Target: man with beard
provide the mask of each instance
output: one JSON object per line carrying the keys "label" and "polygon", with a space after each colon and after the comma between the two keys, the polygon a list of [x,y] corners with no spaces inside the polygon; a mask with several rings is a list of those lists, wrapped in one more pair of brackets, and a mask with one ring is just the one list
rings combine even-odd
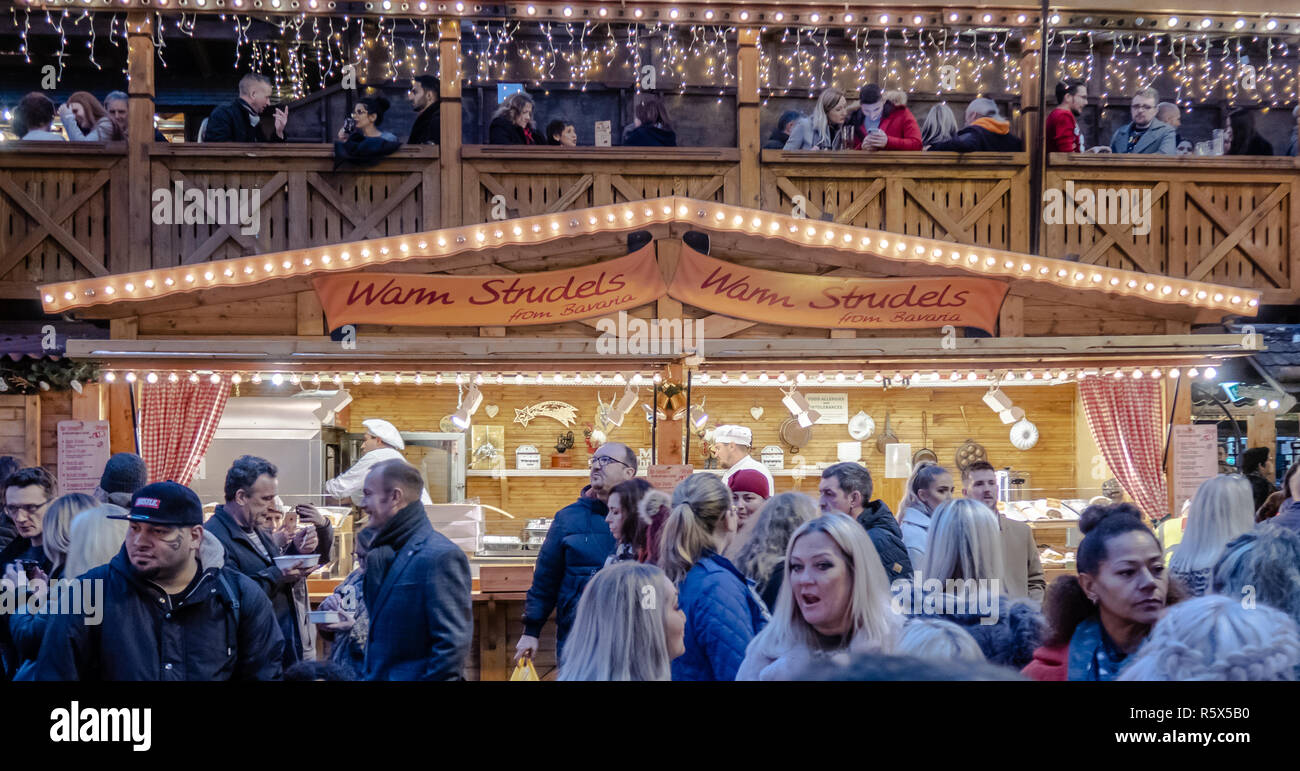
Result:
{"label": "man with beard", "polygon": [[590,486],[576,501],[557,512],[538,555],[532,582],[525,601],[524,632],[517,644],[515,659],[536,658],[541,630],[552,611],[556,612],[557,658],[562,651],[565,640],[575,618],[579,599],[585,586],[602,567],[616,545],[605,519],[608,512],[607,503],[610,492],[617,484],[635,477],[638,463],[635,453],[624,444],[612,442],[601,445],[589,460]]}
{"label": "man with beard", "polygon": [[440,109],[439,100],[440,84],[438,79],[432,75],[424,74],[413,78],[412,87],[408,95],[409,101],[416,115],[407,144],[411,145],[424,144],[440,144]]}
{"label": "man with beard", "polygon": [[[307,628],[295,598],[295,592],[304,593],[306,587],[298,587],[316,567],[281,570],[273,560],[282,553],[269,532],[261,527],[269,509],[274,506],[278,488],[276,467],[267,460],[246,454],[236,459],[228,471],[225,482],[225,504],[218,506],[205,526],[221,543],[229,565],[250,578],[262,588],[270,600],[286,644],[283,664],[286,669],[314,652],[312,645],[305,644],[313,636]],[[321,513],[310,505],[301,505],[295,508],[298,516],[309,519],[313,526],[298,530],[282,551],[285,555],[320,554],[320,565],[329,561],[333,540],[332,528]]]}
{"label": "man with beard", "polygon": [[1055,92],[1058,105],[1047,117],[1045,131],[1048,152],[1082,152],[1084,148],[1084,140],[1077,120],[1088,102],[1088,94],[1086,85],[1076,81],[1061,81],[1056,85]]}
{"label": "man with beard", "polygon": [[1041,604],[1045,596],[1046,583],[1036,542],[1032,529],[1027,524],[1009,519],[998,510],[998,485],[996,471],[988,461],[975,461],[962,470],[963,496],[981,502],[997,515],[1003,548],[1004,570],[1002,592],[1013,598],[1027,597]]}
{"label": "man with beard", "polygon": [[284,641],[265,593],[250,579],[224,566],[222,547],[202,526],[202,507],[195,492],[170,480],[145,486],[136,493],[126,514],[112,516],[130,522],[123,549],[108,564],[92,569],[82,577],[83,611],[51,615],[36,665],[35,680],[90,681],[190,681],[279,679]]}
{"label": "man with beard", "polygon": [[434,681],[461,680],[473,633],[470,565],[463,551],[432,527],[420,498],[425,483],[417,469],[404,461],[391,459],[373,467],[364,481],[361,504],[369,518],[369,528],[376,531],[366,555],[362,590],[370,626],[363,667],[365,680],[398,681]]}

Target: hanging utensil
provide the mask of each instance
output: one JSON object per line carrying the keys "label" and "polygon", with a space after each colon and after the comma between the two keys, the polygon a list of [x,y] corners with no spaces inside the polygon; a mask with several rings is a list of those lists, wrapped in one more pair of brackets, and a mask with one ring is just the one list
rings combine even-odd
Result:
{"label": "hanging utensil", "polygon": [[924,410],[922,414],[923,438],[923,447],[913,454],[912,462],[913,466],[922,461],[931,461],[937,464],[939,462],[937,454],[928,446],[928,415]]}
{"label": "hanging utensil", "polygon": [[[957,448],[955,455],[955,464],[959,470],[963,471],[972,463],[979,461],[987,461],[987,452],[984,447],[970,437]],[[963,406],[960,411],[966,424],[968,435],[972,432]]]}
{"label": "hanging utensil", "polygon": [[886,418],[884,430],[877,439],[876,444],[878,451],[883,455],[886,451],[886,445],[891,444],[898,443],[898,436],[892,431],[890,423],[890,412],[887,408],[886,413]]}
{"label": "hanging utensil", "polygon": [[812,436],[812,426],[801,426],[795,418],[791,417],[786,419],[781,425],[779,431],[779,436],[790,448],[791,454],[797,454],[800,448],[810,443]]}

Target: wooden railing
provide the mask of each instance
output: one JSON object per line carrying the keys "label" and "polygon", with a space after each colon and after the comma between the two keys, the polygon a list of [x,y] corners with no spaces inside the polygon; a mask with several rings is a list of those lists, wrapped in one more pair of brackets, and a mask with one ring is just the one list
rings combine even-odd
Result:
{"label": "wooden railing", "polygon": [[1029,227],[1025,214],[1028,195],[1028,157],[1026,153],[931,153],[909,152],[793,152],[766,150],[762,152],[761,189],[762,209],[788,213],[801,206],[808,218],[828,218],[840,223],[1022,252],[1029,250]]}
{"label": "wooden railing", "polygon": [[735,204],[739,199],[739,150],[724,148],[579,148],[467,146],[462,149],[463,177],[463,223],[476,223],[495,219],[493,212],[507,217],[526,216],[664,196],[683,196]]}
{"label": "wooden railing", "polygon": [[[1265,290],[1264,302],[1292,302],[1300,292],[1300,166],[1294,158],[1246,157],[1167,157],[1078,154],[1051,154],[1045,177],[1044,191],[1073,192],[1077,202],[1080,190],[1113,192],[1119,190],[1149,191],[1150,217],[1145,226],[1107,222],[1044,225],[1043,252],[1050,257],[1076,255],[1081,262]],[[1042,205],[1035,205],[1034,216],[1043,216]]]}
{"label": "wooden railing", "polygon": [[[38,283],[193,263],[287,249],[440,228],[439,157],[437,147],[407,147],[371,167],[346,166],[335,171],[332,146],[320,145],[161,144],[150,146],[148,180],[131,179],[126,170],[125,144],[64,144],[33,142],[6,146],[0,153],[0,161],[8,171],[0,175],[0,291],[4,297],[35,298]],[[224,212],[225,223],[177,223],[171,201],[180,183],[182,202],[185,190],[259,191],[256,229],[241,227],[235,212]],[[151,205],[147,211],[129,212],[129,186],[147,184]],[[147,243],[129,241],[128,221],[142,217],[150,219]]]}
{"label": "wooden railing", "polygon": [[[469,146],[444,164],[436,147],[405,147],[371,167],[335,168],[329,145],[156,145],[149,147],[148,200],[161,189],[257,189],[261,196],[257,233],[242,233],[239,224],[149,224],[143,244],[129,239],[127,224],[155,213],[128,211],[136,181],[127,172],[126,145],[30,142],[0,147],[0,297],[35,298],[38,283],[213,260],[288,248],[423,231],[443,226],[672,195],[734,203],[758,199],[762,208],[890,231],[1025,252],[1030,251],[1030,221],[1043,215],[1043,203],[1031,200],[1026,153],[833,153],[762,151],[755,192],[741,190],[742,152],[731,148],[558,148]],[[1045,178],[1046,190],[1140,188],[1151,191],[1150,233],[1138,235],[1126,224],[1044,224],[1041,251],[1049,256],[1265,290],[1264,302],[1293,302],[1300,294],[1300,164],[1293,158],[1136,157],[1053,154]],[[442,202],[439,187],[449,168],[462,183],[459,202]]]}

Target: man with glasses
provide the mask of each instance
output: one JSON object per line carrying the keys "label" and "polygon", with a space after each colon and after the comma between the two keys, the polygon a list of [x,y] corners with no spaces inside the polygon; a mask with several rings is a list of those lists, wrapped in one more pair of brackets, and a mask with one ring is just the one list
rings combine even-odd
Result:
{"label": "man with glasses", "polygon": [[[5,483],[5,514],[14,524],[18,535],[0,553],[0,571],[17,562],[18,570],[33,576],[34,571],[28,571],[29,566],[35,565],[47,576],[52,570],[51,562],[45,553],[42,540],[44,517],[49,504],[55,496],[56,484],[48,471],[40,467],[27,467],[14,472]],[[0,680],[8,680],[13,677],[19,662],[11,636],[7,617],[0,616]]]}
{"label": "man with glasses", "polygon": [[536,657],[541,629],[552,612],[556,610],[557,658],[575,618],[579,598],[587,582],[603,567],[606,557],[615,549],[615,541],[605,520],[609,493],[616,485],[636,477],[638,458],[629,447],[620,443],[605,443],[593,454],[589,462],[590,486],[576,501],[557,512],[538,555],[532,583],[525,600],[524,631],[517,645],[515,659]]}
{"label": "man with glasses", "polygon": [[1145,88],[1134,94],[1131,101],[1132,121],[1116,130],[1112,138],[1109,150],[1114,153],[1141,154],[1166,154],[1173,155],[1177,153],[1176,129],[1156,118],[1157,106],[1159,99],[1158,92],[1153,88]]}

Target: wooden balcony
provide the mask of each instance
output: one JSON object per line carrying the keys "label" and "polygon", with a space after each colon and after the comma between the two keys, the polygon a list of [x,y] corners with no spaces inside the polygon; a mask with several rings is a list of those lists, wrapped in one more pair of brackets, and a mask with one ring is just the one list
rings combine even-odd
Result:
{"label": "wooden balcony", "polygon": [[[1028,153],[831,153],[764,151],[748,157],[735,148],[578,148],[466,146],[452,157],[440,157],[438,147],[405,147],[371,167],[335,169],[329,145],[148,145],[147,180],[130,177],[125,144],[64,144],[33,142],[0,145],[0,270],[0,296],[35,300],[37,283],[187,264],[291,248],[418,232],[445,226],[674,195],[731,203],[758,201],[763,209],[788,213],[800,207],[807,217],[1021,252],[1031,251],[1029,223],[1043,208],[1031,199]],[[1041,250],[1050,257],[1078,255],[1079,261],[1264,290],[1266,302],[1294,302],[1300,292],[1300,163],[1288,158],[1186,158],[1053,155],[1045,177],[1045,188],[1138,188],[1152,191],[1151,231],[1139,236],[1125,225],[1044,225]],[[256,234],[245,234],[238,224],[158,224],[154,207],[131,213],[130,200],[152,201],[159,190],[173,191],[178,183],[184,188],[259,190],[260,210]],[[757,169],[755,190],[741,189],[745,163]],[[440,188],[449,178],[462,182],[443,202]],[[135,231],[148,237],[130,239],[130,223],[140,218]]]}

